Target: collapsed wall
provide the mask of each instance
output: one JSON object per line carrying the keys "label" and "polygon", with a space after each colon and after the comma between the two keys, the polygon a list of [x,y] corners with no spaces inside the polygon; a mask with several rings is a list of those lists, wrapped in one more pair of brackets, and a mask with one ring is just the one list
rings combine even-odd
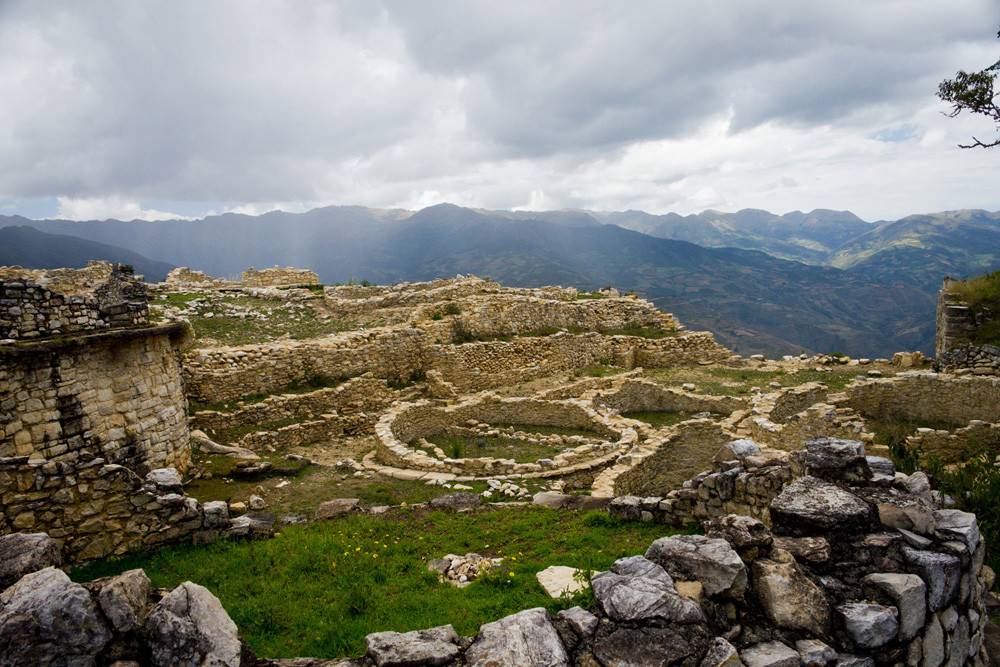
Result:
{"label": "collapsed wall", "polygon": [[957,376],[932,372],[910,371],[899,373],[891,378],[859,378],[844,388],[846,397],[837,401],[865,416],[937,421],[963,426],[974,420],[1000,423],[1000,378],[969,376]]}
{"label": "collapsed wall", "polygon": [[290,267],[280,268],[276,265],[271,269],[257,270],[251,267],[242,273],[242,284],[248,287],[274,287],[313,284],[319,284],[318,276],[314,271],[307,269],[297,269]]}

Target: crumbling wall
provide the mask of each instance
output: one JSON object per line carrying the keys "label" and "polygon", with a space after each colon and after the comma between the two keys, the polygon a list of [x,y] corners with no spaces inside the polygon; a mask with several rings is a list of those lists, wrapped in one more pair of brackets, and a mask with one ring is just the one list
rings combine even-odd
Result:
{"label": "crumbling wall", "polygon": [[178,267],[171,270],[167,275],[165,281],[170,286],[185,288],[195,287],[200,288],[216,288],[239,287],[240,283],[223,279],[212,277],[201,271],[189,269],[188,267]]}
{"label": "crumbling wall", "polygon": [[974,420],[964,427],[953,431],[919,428],[916,433],[906,439],[905,446],[909,451],[919,456],[922,460],[937,459],[940,463],[948,465],[967,461],[970,456],[986,454],[993,457],[1000,453],[1000,424],[988,423],[978,420]]}
{"label": "crumbling wall", "polygon": [[102,260],[90,260],[83,269],[62,268],[52,269],[26,269],[19,266],[0,267],[0,280],[14,280],[19,281],[30,280],[52,291],[65,295],[90,295],[100,285],[107,282],[112,272],[113,264]]}
{"label": "crumbling wall", "polygon": [[626,415],[633,412],[685,412],[689,413],[708,412],[727,415],[747,407],[747,399],[736,397],[701,395],[674,388],[667,387],[657,382],[636,378],[611,378],[604,386],[596,385],[595,389],[582,395],[596,407],[607,407]]}
{"label": "crumbling wall", "polygon": [[113,331],[63,340],[42,341],[0,347],[0,457],[26,456],[32,459],[76,464],[95,460],[122,465],[140,473],[167,466],[185,469],[190,455],[186,409],[177,348],[182,332],[180,324],[154,328]]}
{"label": "crumbling wall", "polygon": [[280,268],[276,264],[272,269],[257,270],[251,267],[242,273],[242,281],[245,286],[252,287],[266,287],[317,284],[319,283],[318,275],[314,271],[307,269],[297,269],[290,267]]}

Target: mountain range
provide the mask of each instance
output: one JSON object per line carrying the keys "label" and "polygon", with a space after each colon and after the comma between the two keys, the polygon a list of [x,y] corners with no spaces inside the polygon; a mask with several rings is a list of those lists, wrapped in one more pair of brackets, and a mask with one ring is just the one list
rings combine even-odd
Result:
{"label": "mountain range", "polygon": [[[637,211],[611,213],[573,210],[538,212],[485,211],[444,204],[414,212],[356,207],[326,207],[299,214],[274,212],[258,216],[227,214],[196,220],[83,222],[0,216],[0,226],[30,227],[45,233],[117,247],[166,265],[187,266],[219,277],[236,277],[248,266],[286,265],[314,269],[325,283],[357,278],[382,283],[425,280],[471,273],[513,286],[570,285],[592,290],[608,285],[639,293],[678,317],[691,328],[711,330],[721,342],[741,353],[843,352],[857,356],[885,356],[902,349],[933,351],[935,300],[943,276],[964,277],[1000,267],[1000,213],[961,211],[869,223],[846,211],[820,210],[779,215],[752,209],[729,213],[707,211],[693,216],[655,215]],[[13,260],[23,251],[4,235],[0,263],[27,263]],[[160,275],[134,261],[154,281]]]}

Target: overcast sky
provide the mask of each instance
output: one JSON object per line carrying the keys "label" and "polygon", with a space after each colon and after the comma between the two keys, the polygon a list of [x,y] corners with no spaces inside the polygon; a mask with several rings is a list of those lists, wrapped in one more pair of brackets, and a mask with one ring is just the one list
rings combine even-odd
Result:
{"label": "overcast sky", "polygon": [[819,208],[848,209],[871,221],[960,208],[1000,209],[1000,150],[959,150],[972,136],[994,139],[994,124],[974,117],[947,118],[935,93],[939,82],[960,69],[978,70],[1000,59],[1000,0],[645,0],[555,2],[242,0],[0,1],[0,214],[81,219],[198,216],[226,211],[303,210],[332,203],[415,209],[442,202],[495,209],[640,209],[655,213],[762,208],[778,213]]}

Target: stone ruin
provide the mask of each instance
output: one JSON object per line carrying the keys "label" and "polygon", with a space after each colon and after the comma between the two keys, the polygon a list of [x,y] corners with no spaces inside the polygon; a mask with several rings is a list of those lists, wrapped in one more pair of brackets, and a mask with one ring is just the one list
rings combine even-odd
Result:
{"label": "stone ruin", "polygon": [[[893,471],[890,462],[868,458],[861,442],[830,439],[811,440],[790,466],[794,478],[763,509],[765,521],[738,514],[725,514],[704,523],[704,535],[678,535],[655,540],[643,554],[624,558],[591,578],[594,602],[587,610],[577,606],[552,617],[542,608],[529,609],[481,626],[475,637],[460,637],[450,625],[407,633],[381,632],[367,636],[365,657],[333,661],[257,659],[239,637],[238,630],[212,593],[189,581],[169,592],[154,590],[141,569],[84,584],[73,584],[59,569],[59,550],[47,536],[15,534],[0,539],[0,653],[9,664],[108,664],[116,659],[145,664],[282,665],[536,665],[746,665],[750,667],[812,665],[988,665],[982,634],[987,619],[983,596],[995,576],[983,563],[985,550],[973,515],[937,507],[922,472],[909,476]],[[720,456],[754,455],[728,448]]]}

